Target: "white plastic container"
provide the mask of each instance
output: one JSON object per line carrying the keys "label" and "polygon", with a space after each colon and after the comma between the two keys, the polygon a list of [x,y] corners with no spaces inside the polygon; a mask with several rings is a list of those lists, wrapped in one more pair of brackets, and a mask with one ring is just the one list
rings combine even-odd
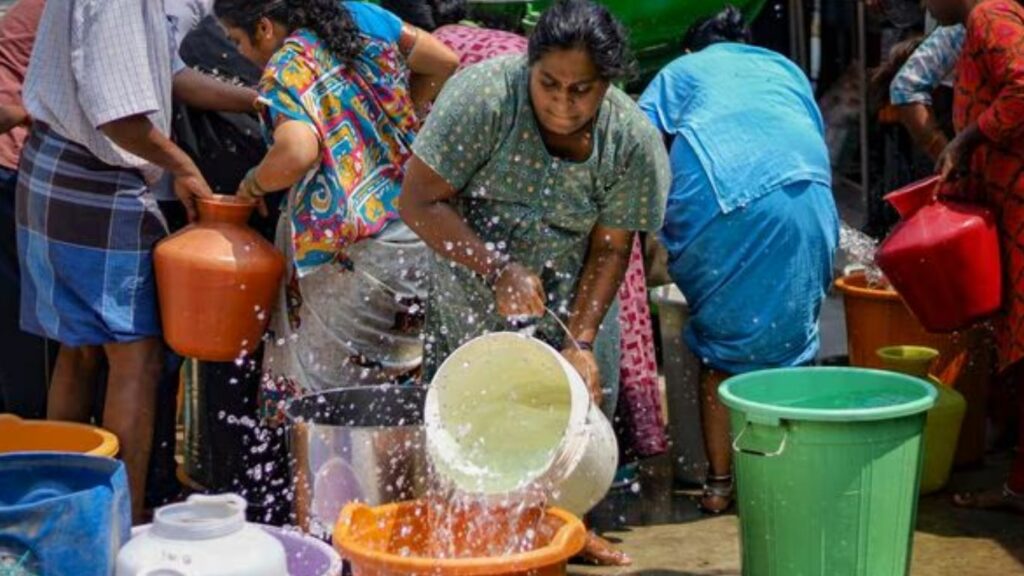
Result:
{"label": "white plastic container", "polygon": [[618,448],[614,431],[599,407],[592,402],[587,386],[573,367],[555,350],[541,341],[520,334],[507,332],[486,335],[464,344],[445,361],[433,379],[426,399],[425,416],[428,455],[437,474],[463,493],[498,499],[528,489],[544,491],[551,503],[581,517],[604,498],[612,483],[618,463]]}
{"label": "white plastic container", "polygon": [[121,550],[117,559],[115,576],[280,576],[289,574],[284,546],[277,539],[256,525],[246,523],[244,514],[246,503],[244,499],[234,494],[216,496],[193,495],[184,503],[166,506],[156,511],[153,524],[136,529],[132,539]]}

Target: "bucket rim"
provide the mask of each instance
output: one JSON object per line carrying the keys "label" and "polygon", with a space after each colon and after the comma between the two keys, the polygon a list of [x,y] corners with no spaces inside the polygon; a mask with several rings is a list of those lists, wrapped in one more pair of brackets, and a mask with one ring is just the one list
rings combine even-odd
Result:
{"label": "bucket rim", "polygon": [[331,541],[344,558],[350,562],[393,571],[400,569],[409,574],[432,574],[443,573],[458,576],[483,576],[498,573],[524,572],[567,561],[584,549],[586,540],[586,529],[580,519],[566,510],[553,506],[545,508],[545,514],[563,522],[548,545],[534,550],[509,555],[480,558],[461,558],[445,559],[401,556],[377,551],[358,541],[354,528],[356,516],[370,516],[378,521],[393,514],[404,506],[416,505],[418,501],[407,501],[372,507],[364,503],[349,503],[339,516]]}
{"label": "bucket rim", "polygon": [[111,432],[98,426],[75,422],[29,419],[24,419],[14,414],[8,413],[0,413],[0,428],[8,428],[23,434],[31,434],[35,431],[42,430],[56,430],[75,431],[95,437],[96,442],[95,446],[86,451],[75,451],[64,448],[51,449],[35,448],[22,450],[0,451],[0,454],[35,452],[44,453],[73,453],[101,457],[114,458],[118,455],[120,447],[118,438]]}
{"label": "bucket rim", "polygon": [[870,300],[893,301],[900,301],[900,295],[893,289],[872,288],[867,285],[867,276],[865,271],[858,271],[850,274],[843,275],[834,281],[835,288],[845,297],[852,297]]}
{"label": "bucket rim", "polygon": [[[724,404],[729,408],[745,414],[773,419],[818,422],[866,422],[887,420],[910,416],[925,412],[934,406],[938,396],[938,392],[933,385],[919,378],[889,371],[854,367],[802,367],[764,370],[748,373],[730,378],[719,388],[719,395]],[[791,374],[805,376],[810,370],[818,374],[849,374],[854,373],[864,376],[874,376],[891,380],[897,380],[921,390],[922,396],[912,401],[884,407],[838,409],[832,410],[783,406],[754,401],[738,396],[733,392],[733,388],[746,382],[769,375],[784,376]]]}
{"label": "bucket rim", "polygon": [[[481,335],[465,343],[449,355],[435,373],[427,392],[424,415],[427,455],[431,463],[439,474],[447,475],[445,469],[451,466],[446,454],[450,453],[454,442],[443,424],[440,396],[445,387],[438,383],[438,376],[462,359],[459,354],[472,347],[482,345],[490,341],[506,340],[516,342],[525,342],[555,357],[565,372],[572,400],[565,431],[543,467],[538,469],[538,474],[528,482],[534,485],[549,485],[565,479],[556,476],[552,468],[556,463],[561,462],[567,470],[573,470],[584,457],[584,451],[575,445],[587,434],[587,419],[592,407],[589,393],[578,374],[554,348],[542,340],[516,332],[502,331]],[[492,490],[468,486],[458,486],[464,492],[482,498],[504,498],[510,489]],[[576,398],[586,398],[585,402],[577,402]],[[521,489],[525,486],[516,486],[510,490]],[[565,461],[559,460],[562,453]]]}
{"label": "bucket rim", "polygon": [[328,569],[319,576],[336,576],[342,574],[343,564],[341,556],[333,547],[325,542],[294,527],[284,527],[254,522],[249,524],[255,526],[279,540],[287,538],[299,541],[325,555],[330,560]]}
{"label": "bucket rim", "polygon": [[[409,383],[353,386],[306,393],[288,400],[284,410],[286,427],[291,428],[309,427],[336,428],[343,428],[356,430],[413,429],[423,428],[425,424],[424,415],[427,394],[428,390],[426,386],[410,381]],[[314,420],[296,414],[300,407],[311,401],[316,403],[318,398],[329,396],[373,391],[407,393],[420,396],[419,417],[418,421],[400,425],[351,425],[331,424]]]}

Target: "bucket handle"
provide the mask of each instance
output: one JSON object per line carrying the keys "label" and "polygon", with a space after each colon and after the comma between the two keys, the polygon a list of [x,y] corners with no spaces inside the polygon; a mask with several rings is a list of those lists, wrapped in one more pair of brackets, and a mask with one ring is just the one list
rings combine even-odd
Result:
{"label": "bucket handle", "polygon": [[747,421],[739,434],[734,440],[732,444],[734,452],[736,452],[759,457],[772,458],[782,455],[786,447],[788,439],[788,429],[783,428],[783,434],[781,442],[776,450],[770,452],[766,452],[740,447],[740,441],[750,428],[751,422]]}

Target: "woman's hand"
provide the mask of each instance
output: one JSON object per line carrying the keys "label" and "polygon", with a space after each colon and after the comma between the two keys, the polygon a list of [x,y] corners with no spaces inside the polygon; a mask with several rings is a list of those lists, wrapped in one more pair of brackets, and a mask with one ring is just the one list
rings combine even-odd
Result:
{"label": "woman's hand", "polygon": [[600,405],[603,399],[603,393],[599,367],[593,350],[584,350],[574,346],[572,342],[569,342],[562,352],[563,357],[574,367],[581,376],[589,389],[592,400],[596,405]]}
{"label": "woman's hand", "polygon": [[459,58],[452,50],[431,34],[405,23],[399,43],[400,48],[406,56],[411,75],[409,86],[411,97],[418,113],[422,116],[438,95],[447,80],[455,73],[459,65]]}
{"label": "woman's hand", "polygon": [[976,124],[972,124],[956,136],[945,148],[939,156],[936,166],[936,171],[940,176],[942,181],[946,182],[957,179],[968,171],[970,160],[976,148],[984,138]]}
{"label": "woman's hand", "polygon": [[506,318],[521,317],[538,317],[544,314],[546,297],[542,282],[539,277],[526,267],[515,263],[509,263],[497,273],[494,284],[494,291],[498,313]]}
{"label": "woman's hand", "polygon": [[967,158],[970,157],[959,138],[959,137],[948,143],[939,155],[936,165],[936,171],[940,176],[942,181],[946,182],[957,179],[966,171]]}
{"label": "woman's hand", "polygon": [[256,180],[256,168],[252,168],[247,174],[240,184],[236,194],[237,197],[248,200],[253,201],[256,205],[258,212],[262,217],[266,218],[269,213],[264,199],[265,191],[261,188]]}

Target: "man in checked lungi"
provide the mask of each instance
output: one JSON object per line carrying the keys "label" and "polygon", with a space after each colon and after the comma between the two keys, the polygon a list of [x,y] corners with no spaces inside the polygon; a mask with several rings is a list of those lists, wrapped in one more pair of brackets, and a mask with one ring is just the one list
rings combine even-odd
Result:
{"label": "man in checked lungi", "polygon": [[130,482],[134,520],[141,518],[153,428],[156,393],[163,355],[152,255],[154,244],[168,233],[152,189],[165,171],[173,176],[175,193],[193,217],[195,199],[212,193],[193,161],[169,139],[172,96],[195,108],[251,112],[257,95],[252,90],[225,84],[186,68],[179,58],[161,0],[66,0],[46,3],[24,88],[24,104],[34,123],[22,156],[17,189],[17,234],[22,275],[21,324],[24,330],[62,343],[48,397],[49,419],[86,421],[93,398],[92,383],[105,357],[110,367],[103,422],[119,439]]}

